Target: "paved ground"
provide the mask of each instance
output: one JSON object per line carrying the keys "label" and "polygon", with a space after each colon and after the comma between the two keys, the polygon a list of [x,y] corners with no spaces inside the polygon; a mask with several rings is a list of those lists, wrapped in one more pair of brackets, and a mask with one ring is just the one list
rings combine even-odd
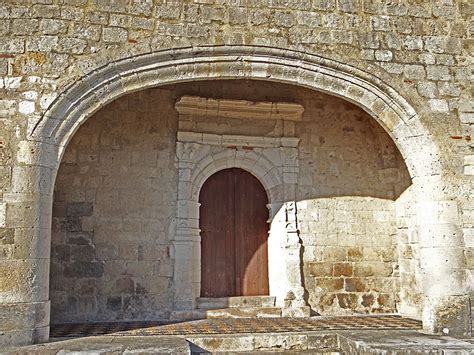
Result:
{"label": "paved ground", "polygon": [[158,322],[133,322],[111,323],[88,323],[55,325],[51,326],[50,337],[75,337],[112,334],[125,336],[130,335],[175,335],[257,333],[305,332],[310,331],[360,329],[421,329],[422,323],[415,320],[394,315],[381,315],[379,316],[355,316],[333,317],[291,318],[265,318],[243,319],[218,318],[170,324],[165,324]]}
{"label": "paved ground", "polygon": [[338,332],[339,348],[343,354],[395,354],[399,355],[404,354],[416,354],[463,355],[474,354],[474,345],[468,341],[445,336],[439,336],[420,333],[419,331],[402,330],[398,331],[383,330],[373,332],[356,330],[354,331],[348,331]]}
{"label": "paved ground", "polygon": [[14,349],[8,349],[4,351],[0,351],[0,354],[13,354],[17,355],[29,354],[33,355],[74,354],[122,354],[127,353],[156,354],[190,354],[190,348],[189,344],[184,337],[179,337],[175,336],[171,337],[124,337],[102,336],[100,337],[90,337],[74,339],[55,341],[48,343],[22,347]]}
{"label": "paved ground", "polygon": [[443,337],[422,334],[414,330],[364,330],[352,331],[322,331],[291,333],[272,333],[213,335],[175,336],[117,336],[111,335],[71,339],[0,351],[0,354],[22,355],[27,354],[37,355],[92,354],[129,354],[133,353],[148,354],[163,354],[222,353],[229,354],[256,353],[287,354],[291,353],[335,355],[352,354],[416,355],[420,354],[453,355],[465,355],[474,354],[474,345],[466,341],[443,336]]}
{"label": "paved ground", "polygon": [[168,353],[184,354],[197,353],[259,353],[286,354],[290,353],[313,354],[382,354],[387,355],[414,354],[458,354],[463,355],[474,354],[473,339],[460,340],[445,336],[424,335],[421,330],[421,323],[417,321],[390,315],[378,316],[330,317],[316,317],[307,319],[211,319],[171,324],[147,322],[82,324],[53,326],[51,335],[57,337],[76,337],[74,338],[54,338],[49,343],[10,349],[3,349],[0,354],[109,354],[138,353],[145,354]]}

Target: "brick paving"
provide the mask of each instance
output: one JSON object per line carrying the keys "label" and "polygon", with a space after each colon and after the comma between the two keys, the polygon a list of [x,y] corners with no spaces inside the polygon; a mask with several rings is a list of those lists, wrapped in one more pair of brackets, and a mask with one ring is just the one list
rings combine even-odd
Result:
{"label": "brick paving", "polygon": [[51,338],[77,337],[103,335],[141,336],[154,335],[181,335],[204,334],[228,334],[251,333],[269,333],[302,332],[328,330],[414,330],[422,328],[422,323],[419,321],[394,315],[382,315],[378,316],[344,316],[301,318],[265,318],[243,319],[208,319],[176,323],[150,322],[125,322],[103,323],[81,323],[52,325],[50,334]]}

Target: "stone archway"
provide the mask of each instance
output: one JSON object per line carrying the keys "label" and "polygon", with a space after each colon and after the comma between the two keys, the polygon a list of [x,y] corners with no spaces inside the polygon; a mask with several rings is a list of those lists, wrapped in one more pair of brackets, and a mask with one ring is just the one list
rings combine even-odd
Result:
{"label": "stone archway", "polygon": [[[434,332],[446,327],[453,333],[467,331],[457,315],[466,314],[468,301],[465,288],[465,267],[462,252],[462,233],[457,202],[447,195],[437,146],[413,109],[407,101],[379,78],[350,66],[307,53],[275,48],[246,46],[206,46],[161,51],[113,62],[90,73],[63,92],[45,113],[28,140],[19,143],[18,162],[23,166],[16,171],[13,194],[3,196],[9,212],[17,216],[15,227],[18,231],[19,242],[30,246],[31,256],[28,260],[12,261],[8,267],[17,283],[1,296],[2,301],[8,304],[11,314],[23,314],[11,336],[21,342],[41,341],[48,338],[49,321],[48,280],[52,190],[56,173],[66,146],[80,125],[102,106],[124,94],[150,87],[193,80],[236,78],[277,81],[322,91],[346,99],[361,107],[383,126],[397,145],[409,169],[417,195],[417,209],[416,228],[420,237],[421,249],[421,269],[425,299],[423,320],[425,329]],[[441,266],[430,262],[442,258],[446,262]]]}

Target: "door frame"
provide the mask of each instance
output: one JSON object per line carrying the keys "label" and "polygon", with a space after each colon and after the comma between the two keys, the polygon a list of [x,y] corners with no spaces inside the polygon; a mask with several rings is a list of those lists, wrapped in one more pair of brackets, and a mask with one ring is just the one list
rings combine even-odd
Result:
{"label": "door frame", "polygon": [[[271,137],[206,134],[179,130],[177,135],[176,156],[176,165],[178,169],[178,194],[176,216],[176,230],[172,248],[174,263],[174,301],[173,308],[176,312],[196,309],[196,299],[200,296],[201,280],[201,240],[199,226],[199,195],[201,187],[210,176],[219,171],[229,168],[240,168],[254,175],[264,187],[268,195],[269,221],[268,254],[269,294],[276,297],[277,305],[291,310],[293,315],[298,315],[298,309],[302,312],[301,316],[309,315],[309,308],[304,298],[304,289],[302,283],[301,241],[298,235],[296,203],[296,188],[298,169],[298,151],[299,137]],[[286,114],[294,120],[295,113],[302,114],[301,105],[287,104]],[[236,114],[242,115],[248,105],[236,100]],[[186,114],[189,114],[192,103],[187,102],[185,106]],[[178,100],[176,107],[182,119]]]}

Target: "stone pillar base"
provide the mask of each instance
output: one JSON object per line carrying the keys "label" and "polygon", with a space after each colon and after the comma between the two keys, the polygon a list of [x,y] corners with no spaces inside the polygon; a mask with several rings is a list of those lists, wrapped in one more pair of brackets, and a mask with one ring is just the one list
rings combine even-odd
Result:
{"label": "stone pillar base", "polygon": [[44,342],[49,339],[50,302],[47,301],[43,302],[38,302],[10,304],[0,304],[0,344],[5,345],[21,345]]}
{"label": "stone pillar base", "polygon": [[468,337],[472,335],[470,301],[468,295],[462,295],[458,296],[448,296],[441,298],[426,298],[423,314],[423,328],[426,332],[438,334],[443,334],[458,337]]}
{"label": "stone pillar base", "polygon": [[49,339],[49,332],[50,326],[40,327],[32,329],[25,329],[9,331],[4,331],[0,332],[0,343],[4,346],[14,346],[27,345],[47,342]]}
{"label": "stone pillar base", "polygon": [[303,318],[310,317],[310,307],[308,306],[302,306],[300,307],[295,307],[285,308],[287,307],[282,308],[282,317],[289,318]]}

